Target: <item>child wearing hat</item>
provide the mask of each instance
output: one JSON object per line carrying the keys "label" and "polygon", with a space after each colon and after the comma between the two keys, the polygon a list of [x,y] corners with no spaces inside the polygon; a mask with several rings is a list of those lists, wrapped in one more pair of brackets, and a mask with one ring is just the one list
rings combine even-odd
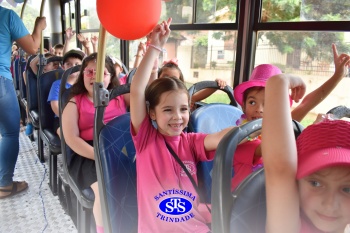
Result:
{"label": "child wearing hat", "polygon": [[279,232],[297,233],[301,232],[320,233],[324,232],[343,233],[350,220],[350,122],[326,119],[319,123],[307,127],[295,141],[290,110],[288,106],[290,89],[292,99],[298,101],[305,94],[305,85],[300,78],[286,75],[276,75],[267,80],[264,116],[264,125],[262,129],[262,151],[264,162],[266,185],[267,217],[266,222],[266,232],[272,233]]}
{"label": "child wearing hat", "polygon": [[[50,103],[52,109],[55,114],[54,123],[54,130],[59,136],[59,118],[58,120],[59,112],[58,102],[59,98],[59,93],[61,81],[61,79],[55,80],[52,84],[47,101]],[[85,56],[85,53],[81,50],[77,48],[78,49],[73,49],[64,54],[63,59],[63,64],[62,68],[65,70],[77,65],[81,65],[83,60]],[[66,88],[69,88],[76,82],[79,72],[75,72],[68,77],[66,85]]]}
{"label": "child wearing hat", "polygon": [[[237,125],[253,120],[258,119],[263,117],[266,91],[265,90],[265,86],[268,79],[272,76],[282,74],[281,70],[276,66],[268,64],[263,64],[256,67],[253,71],[249,81],[243,82],[234,89],[234,96],[238,104],[240,104],[244,113],[240,122],[237,122]],[[322,100],[326,98],[344,76],[345,76],[346,68],[349,64],[350,56],[345,54],[338,55],[338,53],[335,45],[333,44],[332,46],[334,57],[335,70],[334,75],[321,86],[306,96],[298,107],[292,110],[291,115],[293,120],[301,121],[311,109],[318,105]],[[238,145],[233,158],[233,167],[234,175],[232,179],[231,186],[233,191],[241,182],[247,176],[262,166],[262,156],[260,144],[261,143],[260,136],[252,135]],[[289,107],[292,106],[292,100],[290,97],[289,102]]]}

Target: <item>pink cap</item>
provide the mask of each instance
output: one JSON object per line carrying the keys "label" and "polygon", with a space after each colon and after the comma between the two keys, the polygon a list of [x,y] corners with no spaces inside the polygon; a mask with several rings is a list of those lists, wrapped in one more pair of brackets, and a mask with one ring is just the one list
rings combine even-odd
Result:
{"label": "pink cap", "polygon": [[322,169],[333,166],[339,166],[341,165],[350,166],[350,122],[342,120],[325,120],[325,121],[308,126],[300,135],[297,140],[298,164],[297,179],[300,179]]}
{"label": "pink cap", "polygon": [[[266,85],[266,81],[271,77],[278,74],[281,74],[282,72],[279,68],[273,65],[269,64],[262,64],[256,67],[255,67],[250,77],[250,80],[242,83],[235,87],[234,92],[234,97],[237,102],[242,106],[243,106],[243,95],[245,91],[249,88],[254,87],[265,87]],[[292,99],[290,104],[291,106],[292,104]]]}

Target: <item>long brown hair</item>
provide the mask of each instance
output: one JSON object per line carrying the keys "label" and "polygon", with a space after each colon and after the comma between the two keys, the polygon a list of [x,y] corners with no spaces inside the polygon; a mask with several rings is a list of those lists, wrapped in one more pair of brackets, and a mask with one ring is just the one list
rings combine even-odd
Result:
{"label": "long brown hair", "polygon": [[[87,89],[85,88],[84,81],[84,72],[83,72],[89,63],[90,62],[97,60],[97,53],[93,53],[83,59],[82,65],[76,83],[71,87],[70,98],[71,98],[77,95],[87,93]],[[112,61],[110,57],[106,55],[105,60],[105,66],[110,74],[111,75],[111,79],[107,89],[110,90],[117,86],[121,85],[120,84],[118,77],[116,76],[116,72]]]}

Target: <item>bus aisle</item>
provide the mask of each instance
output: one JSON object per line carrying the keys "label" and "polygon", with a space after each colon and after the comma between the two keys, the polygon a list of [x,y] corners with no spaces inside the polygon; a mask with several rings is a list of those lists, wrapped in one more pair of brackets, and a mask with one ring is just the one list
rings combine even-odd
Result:
{"label": "bus aisle", "polygon": [[[15,170],[14,180],[23,180],[27,181],[29,186],[27,190],[12,197],[6,198],[0,200],[0,232],[22,233],[23,232],[34,233],[43,232],[47,233],[52,232],[58,233],[77,232],[74,224],[69,215],[66,214],[60,203],[58,196],[53,195],[49,187],[49,178],[48,151],[44,149],[46,163],[41,164],[37,155],[37,141],[31,142],[24,132],[25,129],[22,125],[20,135],[20,149],[18,159]],[[35,132],[35,138],[37,137]]]}

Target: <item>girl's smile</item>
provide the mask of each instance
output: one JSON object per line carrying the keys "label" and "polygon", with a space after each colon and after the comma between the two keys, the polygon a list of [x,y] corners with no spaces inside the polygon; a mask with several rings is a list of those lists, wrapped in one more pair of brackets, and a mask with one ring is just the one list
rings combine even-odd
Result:
{"label": "girl's smile", "polygon": [[184,128],[187,126],[189,118],[189,111],[188,98],[187,94],[183,92],[173,91],[168,91],[161,95],[159,104],[155,108],[154,110],[150,110],[150,115],[151,119],[157,122],[158,129],[162,134],[172,136],[176,136],[180,135]]}

